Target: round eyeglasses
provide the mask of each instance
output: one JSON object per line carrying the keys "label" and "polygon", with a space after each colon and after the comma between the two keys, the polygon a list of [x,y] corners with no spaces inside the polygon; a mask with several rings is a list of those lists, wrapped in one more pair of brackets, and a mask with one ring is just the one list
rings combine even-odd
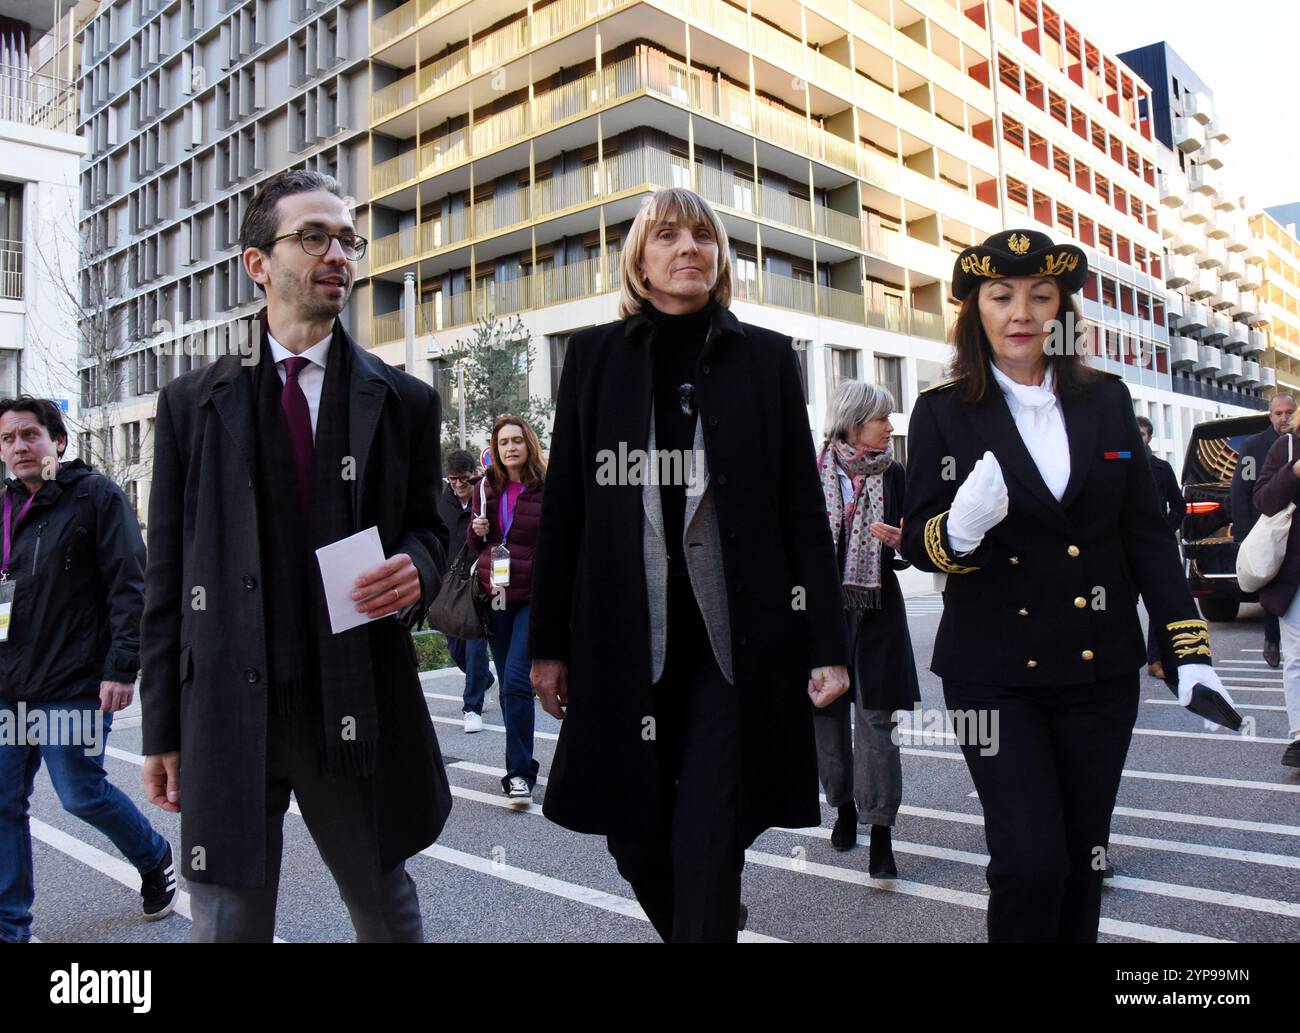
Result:
{"label": "round eyeglasses", "polygon": [[346,259],[352,261],[359,260],[365,253],[368,243],[368,239],[349,232],[334,234],[321,230],[309,229],[295,231],[273,239],[260,248],[268,251],[277,241],[296,236],[303,251],[310,256],[317,257],[325,255],[329,250],[331,240],[337,240]]}

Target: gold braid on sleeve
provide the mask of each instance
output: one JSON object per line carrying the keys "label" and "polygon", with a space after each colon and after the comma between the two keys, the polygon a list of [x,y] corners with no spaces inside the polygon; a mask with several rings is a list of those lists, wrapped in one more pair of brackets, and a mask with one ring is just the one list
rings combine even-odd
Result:
{"label": "gold braid on sleeve", "polygon": [[962,566],[955,562],[943,548],[941,528],[943,518],[947,515],[948,511],[931,518],[926,523],[924,535],[924,547],[931,562],[939,571],[949,574],[963,574],[977,571],[979,567]]}

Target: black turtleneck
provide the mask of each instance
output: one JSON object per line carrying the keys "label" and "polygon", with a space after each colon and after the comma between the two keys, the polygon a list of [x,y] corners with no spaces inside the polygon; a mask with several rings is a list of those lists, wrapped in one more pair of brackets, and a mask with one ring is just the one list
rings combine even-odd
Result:
{"label": "black turtleneck", "polygon": [[[653,325],[652,345],[656,448],[661,452],[672,450],[684,459],[693,449],[698,408],[693,390],[697,380],[697,369],[716,303],[711,299],[704,309],[689,314],[672,315],[661,312],[647,301],[643,310]],[[685,574],[685,567],[682,544],[686,495],[684,482],[659,486],[670,572],[674,574]],[[690,413],[683,413],[682,401],[684,395],[690,400]],[[684,390],[685,385],[690,385],[691,391]]]}

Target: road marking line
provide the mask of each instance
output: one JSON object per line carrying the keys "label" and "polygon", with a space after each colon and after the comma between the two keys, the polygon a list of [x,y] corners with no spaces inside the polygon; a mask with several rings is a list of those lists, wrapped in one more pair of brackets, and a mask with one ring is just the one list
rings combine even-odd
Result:
{"label": "road marking line", "polygon": [[[874,880],[864,873],[802,859],[798,873],[858,885],[886,893],[894,893],[953,904],[983,911],[987,910],[988,898],[984,895],[904,880]],[[1113,935],[1150,942],[1233,942],[1181,931],[1101,918],[1099,931]],[[780,870],[793,871],[794,859],[751,850],[746,852],[747,860]]]}
{"label": "road marking line", "polygon": [[[31,835],[52,848],[97,871],[124,886],[138,892],[141,880],[140,874],[132,865],[101,850],[33,816],[29,816]],[[191,919],[189,893],[179,889],[177,896],[174,911],[186,919]]]}
{"label": "road marking line", "polygon": [[[1286,712],[1286,708],[1282,706],[1252,704],[1245,704],[1237,703],[1234,709],[1241,710],[1249,710],[1275,712]],[[1177,700],[1155,699],[1149,699],[1142,701],[1145,703],[1158,705],[1181,706]]]}

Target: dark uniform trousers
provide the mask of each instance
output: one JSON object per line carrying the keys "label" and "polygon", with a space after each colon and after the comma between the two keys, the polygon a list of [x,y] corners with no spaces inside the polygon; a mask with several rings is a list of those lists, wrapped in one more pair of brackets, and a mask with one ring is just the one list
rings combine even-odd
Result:
{"label": "dark uniform trousers", "polygon": [[986,757],[977,742],[961,746],[984,810],[985,829],[990,858],[986,876],[990,891],[987,919],[989,942],[1096,942],[1110,821],[1139,704],[1139,679],[1136,673],[1094,683],[1054,687],[1006,688],[944,680],[945,701],[950,710],[990,710],[999,715],[994,748]]}
{"label": "dark uniform trousers", "polygon": [[609,850],[657,932],[665,942],[736,942],[744,851],[738,832],[740,751],[739,703],[736,689],[719,672],[687,576],[669,577],[666,654],[663,675],[654,687],[655,736],[662,810],[660,827],[640,836],[609,836]]}
{"label": "dark uniform trousers", "polygon": [[273,940],[283,841],[283,824],[292,791],[300,812],[350,914],[358,942],[423,942],[422,922],[415,885],[402,864],[382,873],[366,779],[331,775],[321,771],[319,742],[320,714],[305,712],[291,716],[268,715],[267,768],[267,878],[263,888],[243,888],[191,882],[192,942],[269,942]]}

